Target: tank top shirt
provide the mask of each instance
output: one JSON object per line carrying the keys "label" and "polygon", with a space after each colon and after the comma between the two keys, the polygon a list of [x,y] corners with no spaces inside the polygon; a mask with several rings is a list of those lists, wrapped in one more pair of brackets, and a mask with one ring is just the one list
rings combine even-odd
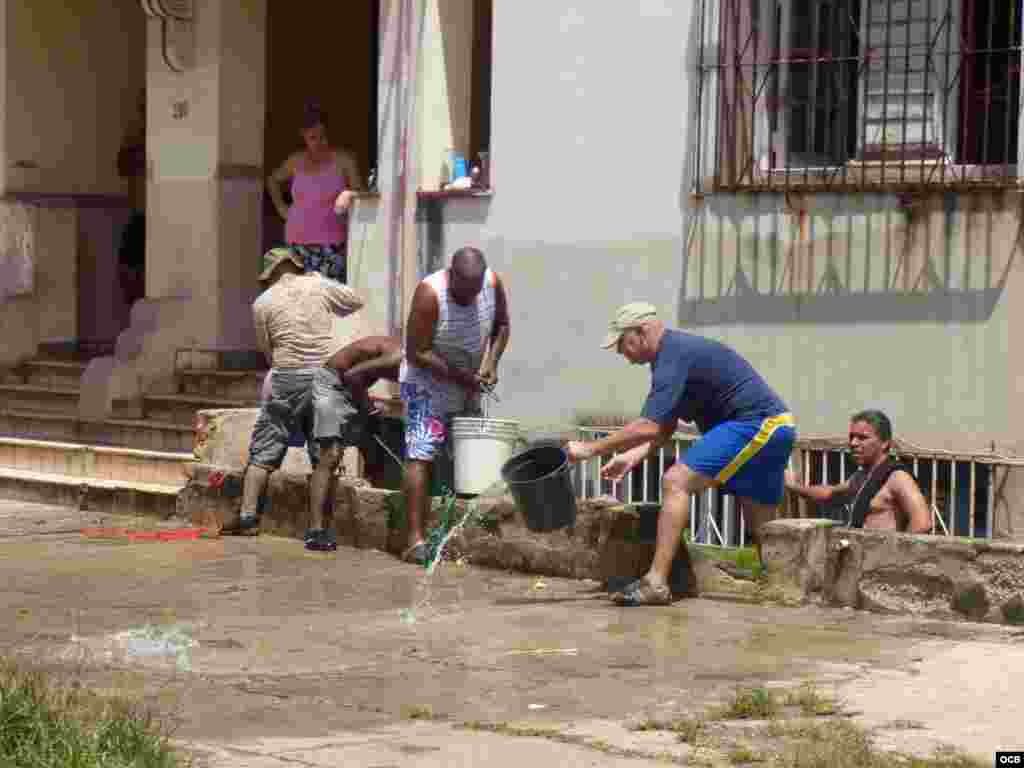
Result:
{"label": "tank top shirt", "polygon": [[335,213],[334,208],[337,197],[348,188],[348,179],[337,171],[336,162],[332,161],[312,171],[297,170],[292,180],[291,189],[293,201],[286,224],[285,235],[287,243],[295,245],[335,245],[345,242],[347,234],[347,215],[340,216]]}
{"label": "tank top shirt", "polygon": [[[426,277],[423,282],[433,290],[438,300],[438,316],[433,338],[433,351],[449,364],[475,372],[481,365],[486,345],[494,326],[496,303],[495,297],[496,275],[488,268],[485,273],[483,287],[473,303],[463,306],[456,303],[449,293],[448,269],[442,269]],[[430,370],[409,364],[403,356],[400,373],[400,381],[425,388],[431,393],[433,412],[458,413],[463,411],[476,400],[456,383],[436,376]]]}

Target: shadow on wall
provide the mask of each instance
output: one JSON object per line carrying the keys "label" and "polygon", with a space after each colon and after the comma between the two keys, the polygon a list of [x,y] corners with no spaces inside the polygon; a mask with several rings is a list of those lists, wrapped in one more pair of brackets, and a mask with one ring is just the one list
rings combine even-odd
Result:
{"label": "shadow on wall", "polygon": [[692,327],[735,324],[984,323],[991,317],[1005,289],[1018,248],[1024,241],[1024,197],[1006,192],[981,190],[974,192],[928,192],[913,196],[881,193],[833,194],[766,193],[709,195],[691,213],[689,241],[684,254],[679,309],[679,324]]}
{"label": "shadow on wall", "polygon": [[486,249],[485,244],[480,241],[480,232],[488,218],[491,198],[471,198],[447,200],[441,197],[421,197],[418,202],[416,213],[418,268],[420,278],[440,269],[447,267],[454,252],[465,245],[474,245]]}

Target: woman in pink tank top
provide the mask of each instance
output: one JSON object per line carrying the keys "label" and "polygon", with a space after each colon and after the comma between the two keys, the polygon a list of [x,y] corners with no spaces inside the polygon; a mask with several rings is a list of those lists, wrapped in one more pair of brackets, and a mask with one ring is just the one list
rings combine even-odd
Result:
{"label": "woman in pink tank top", "polygon": [[[341,282],[346,282],[347,218],[359,180],[358,170],[353,155],[343,150],[337,150],[329,144],[326,131],[327,116],[316,104],[306,107],[302,133],[306,148],[292,155],[268,178],[267,185],[275,207],[286,223],[285,242],[302,257],[307,272],[315,271]],[[289,180],[291,184],[292,205],[287,206],[281,188]]]}

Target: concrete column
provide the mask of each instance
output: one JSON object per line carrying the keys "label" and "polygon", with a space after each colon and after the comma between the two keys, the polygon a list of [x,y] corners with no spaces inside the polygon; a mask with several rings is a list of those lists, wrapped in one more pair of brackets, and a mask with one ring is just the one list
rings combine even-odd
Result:
{"label": "concrete column", "polygon": [[93,361],[82,380],[81,414],[88,418],[100,418],[109,412],[111,401],[172,389],[176,350],[187,348],[252,349],[255,345],[250,306],[257,294],[261,244],[265,102],[265,54],[266,0],[196,0],[194,65],[185,72],[174,72],[163,60],[161,21],[149,20],[147,31],[147,243],[146,298],[133,307],[131,326],[119,337],[115,357]]}

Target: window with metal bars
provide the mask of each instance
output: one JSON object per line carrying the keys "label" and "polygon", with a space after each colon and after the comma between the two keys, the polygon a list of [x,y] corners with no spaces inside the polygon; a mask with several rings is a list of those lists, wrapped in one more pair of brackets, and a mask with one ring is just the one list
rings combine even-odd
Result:
{"label": "window with metal bars", "polygon": [[698,184],[703,188],[811,185],[894,185],[980,183],[1018,184],[1018,160],[1022,153],[1020,130],[1022,45],[1021,36],[1022,0],[702,0],[699,64]]}

